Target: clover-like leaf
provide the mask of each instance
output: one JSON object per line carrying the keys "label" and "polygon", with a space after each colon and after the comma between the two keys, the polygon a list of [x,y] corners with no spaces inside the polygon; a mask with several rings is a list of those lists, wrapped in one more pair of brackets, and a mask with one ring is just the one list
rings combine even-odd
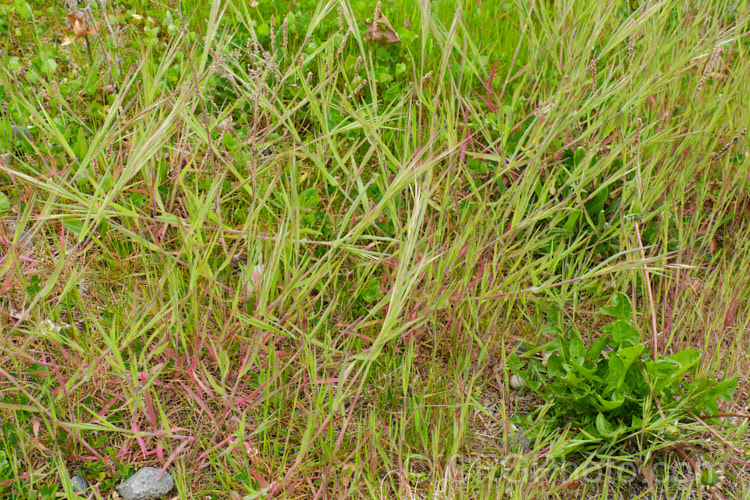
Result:
{"label": "clover-like leaf", "polygon": [[1,193],[0,194],[0,216],[4,215],[10,211],[10,204],[9,200],[5,194]]}
{"label": "clover-like leaf", "polygon": [[321,199],[319,195],[315,189],[311,188],[304,191],[300,194],[300,203],[303,208],[314,208],[320,203]]}
{"label": "clover-like leaf", "polygon": [[599,412],[596,419],[596,429],[602,436],[612,438],[619,434],[620,429],[616,426],[609,422],[603,413]]}
{"label": "clover-like leaf", "polygon": [[676,384],[686,372],[697,364],[701,356],[700,351],[689,349],[670,356],[664,359],[649,362],[645,364],[646,369],[652,380],[655,381],[654,390],[654,394],[659,394],[666,389]]}
{"label": "clover-like leaf", "polygon": [[586,359],[592,361],[593,361],[599,358],[602,352],[611,340],[611,337],[608,335],[603,335],[590,345],[586,352]]}
{"label": "clover-like leaf", "polygon": [[691,398],[691,405],[698,412],[707,411],[712,414],[718,413],[718,399],[730,400],[732,395],[737,390],[738,381],[738,377],[732,377],[721,382],[717,382],[712,380],[701,380],[696,384],[697,390],[695,391],[697,394]]}
{"label": "clover-like leaf", "polygon": [[624,293],[618,292],[613,295],[608,304],[608,305],[599,310],[604,314],[612,316],[619,320],[629,321],[631,314],[631,303],[629,298]]}
{"label": "clover-like leaf", "polygon": [[625,347],[637,344],[640,340],[640,335],[626,320],[618,320],[602,327],[602,331],[609,333],[616,344],[617,347]]}
{"label": "clover-like leaf", "polygon": [[380,289],[380,285],[378,279],[371,279],[367,284],[361,295],[362,300],[369,303],[374,302],[378,300],[382,297],[382,293]]}
{"label": "clover-like leaf", "polygon": [[619,392],[615,392],[611,394],[610,399],[605,399],[598,395],[597,394],[597,399],[598,403],[597,408],[602,411],[611,411],[620,407],[624,404],[625,400],[624,395]]}

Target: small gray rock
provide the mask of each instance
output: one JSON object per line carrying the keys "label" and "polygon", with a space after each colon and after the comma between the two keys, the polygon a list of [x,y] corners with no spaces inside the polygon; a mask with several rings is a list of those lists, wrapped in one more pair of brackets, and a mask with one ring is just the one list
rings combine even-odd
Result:
{"label": "small gray rock", "polygon": [[71,479],[71,484],[73,492],[77,494],[83,494],[89,487],[87,481],[82,477],[78,475],[74,475]]}
{"label": "small gray rock", "polygon": [[[30,249],[34,247],[35,243],[34,239],[30,237],[26,230],[22,230],[19,238],[18,243],[25,248]],[[13,238],[15,232],[18,224],[14,221],[12,221],[4,226],[5,234],[11,238]]]}
{"label": "small gray rock", "polygon": [[518,341],[516,345],[516,347],[515,354],[516,354],[520,355],[524,353],[528,350],[526,345],[522,342]]}
{"label": "small gray rock", "polygon": [[118,494],[126,500],[151,500],[165,496],[174,486],[174,482],[172,476],[166,471],[159,477],[161,469],[152,467],[143,467],[127,480],[119,485],[116,489]]}
{"label": "small gray rock", "polygon": [[510,378],[509,383],[512,389],[515,390],[519,390],[525,386],[525,383],[523,379],[517,375],[516,374],[512,374]]}
{"label": "small gray rock", "polygon": [[511,446],[514,448],[518,447],[519,444],[523,446],[527,450],[531,448],[531,443],[529,439],[525,435],[522,428],[511,423],[511,428],[513,432],[511,436]]}
{"label": "small gray rock", "polygon": [[11,133],[13,141],[18,141],[23,136],[30,142],[32,142],[32,136],[28,128],[24,126],[18,126],[11,123]]}

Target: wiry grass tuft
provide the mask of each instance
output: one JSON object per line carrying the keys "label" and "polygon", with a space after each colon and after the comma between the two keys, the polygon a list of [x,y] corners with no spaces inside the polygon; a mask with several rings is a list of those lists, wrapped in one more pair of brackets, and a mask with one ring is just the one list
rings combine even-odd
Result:
{"label": "wiry grass tuft", "polygon": [[[686,463],[668,449],[676,443],[727,476],[712,495],[747,497],[750,258],[746,90],[750,81],[747,2],[393,2],[378,3],[402,42],[386,46],[364,39],[377,5],[347,0],[276,5],[215,1],[186,8],[141,2],[91,5],[100,35],[90,40],[94,64],[80,42],[64,49],[39,38],[40,25],[55,33],[64,9],[37,4],[1,7],[24,37],[4,29],[0,137],[0,429],[0,497],[73,495],[70,477],[79,472],[93,485],[91,498],[111,498],[113,487],[143,464],[171,470],[179,498],[507,498],[628,497],[649,490],[643,472],[625,481],[627,464]],[[663,356],[690,347],[703,352],[700,375],[717,380],[739,375],[740,387],[721,418],[681,424],[678,438],[657,443],[635,440],[622,453],[575,458],[558,456],[579,436],[574,429],[552,429],[524,449],[510,419],[539,403],[509,388],[505,360],[520,339],[529,346],[548,341],[544,315],[556,306],[587,341],[597,337],[602,307],[616,290],[630,295],[645,342]],[[699,485],[658,482],[647,495],[692,499]]]}

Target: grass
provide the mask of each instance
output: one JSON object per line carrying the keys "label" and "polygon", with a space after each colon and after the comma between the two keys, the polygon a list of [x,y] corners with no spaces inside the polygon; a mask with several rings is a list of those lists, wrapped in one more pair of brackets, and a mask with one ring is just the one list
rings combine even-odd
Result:
{"label": "grass", "polygon": [[[359,0],[278,2],[91,3],[88,15],[100,33],[62,47],[67,9],[38,1],[0,5],[2,122],[0,126],[0,419],[0,496],[7,498],[63,498],[72,495],[70,476],[80,472],[93,486],[91,498],[111,498],[114,486],[144,464],[169,468],[180,498],[291,498],[342,497],[413,498],[644,497],[747,497],[749,324],[750,259],[746,89],[750,83],[749,2],[512,2],[490,1],[384,2],[380,8],[402,40],[391,46],[365,40],[376,5]],[[703,352],[699,375],[718,380],[738,375],[740,388],[722,410],[734,416],[680,424],[677,436],[656,442],[636,441],[616,455],[569,458],[558,454],[578,438],[574,429],[549,430],[520,455],[514,452],[510,417],[532,410],[535,400],[509,389],[505,360],[520,339],[532,346],[548,341],[544,319],[552,307],[589,342],[604,319],[598,311],[617,290],[630,295],[643,339],[662,356],[690,347]],[[605,465],[683,463],[665,450],[676,442],[683,451],[703,442],[703,452],[692,456],[727,475],[718,489],[700,491],[698,483],[649,485],[644,476],[618,485]],[[560,459],[586,473],[608,472],[591,482],[571,479]]]}

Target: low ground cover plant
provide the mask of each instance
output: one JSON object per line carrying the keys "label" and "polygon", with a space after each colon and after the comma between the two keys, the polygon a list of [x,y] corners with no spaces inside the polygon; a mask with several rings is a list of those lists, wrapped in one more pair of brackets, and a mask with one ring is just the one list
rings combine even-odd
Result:
{"label": "low ground cover plant", "polygon": [[[602,447],[615,448],[641,434],[650,440],[667,430],[680,436],[677,424],[700,417],[707,418],[719,414],[719,399],[730,401],[739,380],[735,377],[717,381],[696,376],[701,353],[694,349],[686,349],[667,356],[659,355],[654,359],[649,351],[641,333],[631,325],[631,302],[625,294],[615,293],[607,307],[600,312],[611,317],[613,321],[601,327],[601,333],[587,348],[578,333],[570,329],[561,329],[558,324],[549,324],[545,330],[556,338],[540,348],[521,354],[514,354],[509,360],[510,369],[522,377],[528,387],[549,404],[539,409],[544,429],[548,431],[550,427],[570,427],[578,433],[579,446],[566,448],[566,452],[587,451]],[[543,354],[541,359],[532,355],[537,352]]]}

